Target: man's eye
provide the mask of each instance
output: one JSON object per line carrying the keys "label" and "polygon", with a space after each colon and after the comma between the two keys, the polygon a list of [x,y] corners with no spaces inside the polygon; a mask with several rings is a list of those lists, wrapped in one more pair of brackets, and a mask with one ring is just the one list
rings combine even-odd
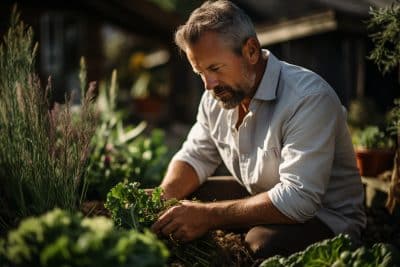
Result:
{"label": "man's eye", "polygon": [[211,71],[215,72],[219,70],[219,67],[212,67],[214,68],[210,68],[210,72]]}

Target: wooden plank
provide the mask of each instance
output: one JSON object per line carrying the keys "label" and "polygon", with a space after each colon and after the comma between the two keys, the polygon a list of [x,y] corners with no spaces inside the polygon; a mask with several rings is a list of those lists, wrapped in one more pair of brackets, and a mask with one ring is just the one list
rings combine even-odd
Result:
{"label": "wooden plank", "polygon": [[333,31],[338,28],[338,23],[335,17],[335,13],[332,11],[327,11],[317,14],[308,16],[282,22],[273,25],[257,28],[257,35],[259,39],[262,46],[264,46],[310,36],[321,33]]}
{"label": "wooden plank", "polygon": [[362,177],[362,181],[365,185],[377,190],[387,193],[389,189],[390,182],[388,181],[383,181],[375,177]]}
{"label": "wooden plank", "polygon": [[383,193],[387,194],[389,189],[389,181],[383,181],[375,177],[361,177],[362,181],[362,182],[365,186],[365,204],[367,207],[371,207],[376,196],[379,192],[383,192]]}

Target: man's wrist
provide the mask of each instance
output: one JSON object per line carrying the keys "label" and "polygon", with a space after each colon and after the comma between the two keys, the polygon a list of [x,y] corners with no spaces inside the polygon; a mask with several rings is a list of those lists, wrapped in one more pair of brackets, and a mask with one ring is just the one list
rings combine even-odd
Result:
{"label": "man's wrist", "polygon": [[234,223],[235,219],[235,214],[234,210],[236,209],[235,207],[238,203],[241,200],[235,200],[233,201],[219,201],[215,202],[205,203],[205,205],[207,209],[208,220],[210,220],[211,229],[216,229],[228,227],[233,226],[230,224]]}

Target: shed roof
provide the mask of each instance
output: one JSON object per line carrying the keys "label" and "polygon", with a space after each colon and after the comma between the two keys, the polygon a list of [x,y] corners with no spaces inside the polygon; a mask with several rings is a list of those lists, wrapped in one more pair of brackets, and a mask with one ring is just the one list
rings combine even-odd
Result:
{"label": "shed roof", "polygon": [[345,13],[354,16],[359,16],[364,17],[368,15],[369,10],[369,6],[382,7],[392,4],[394,0],[295,0],[297,1],[289,0],[232,0],[246,11],[253,19],[257,23],[272,22],[284,19],[290,19],[305,16],[323,10],[333,10],[338,13]]}

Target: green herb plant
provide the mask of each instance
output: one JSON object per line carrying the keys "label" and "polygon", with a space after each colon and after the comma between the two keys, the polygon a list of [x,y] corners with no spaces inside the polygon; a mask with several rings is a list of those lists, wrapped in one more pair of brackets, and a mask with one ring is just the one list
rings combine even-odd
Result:
{"label": "green herb plant", "polygon": [[84,196],[83,176],[86,169],[90,141],[94,133],[96,122],[96,116],[91,103],[95,87],[92,83],[88,88],[81,88],[83,97],[81,103],[79,116],[74,116],[68,97],[64,105],[49,103],[52,90],[50,82],[46,89],[42,88],[34,69],[37,44],[33,44],[33,31],[22,22],[15,6],[11,16],[11,25],[0,46],[0,232],[5,231],[16,224],[20,219],[31,215],[40,214],[56,207],[71,210],[76,210]]}
{"label": "green herb plant", "polygon": [[[163,211],[175,205],[179,205],[179,201],[175,199],[165,200],[162,196],[162,189],[159,187],[154,188],[151,193],[141,188],[137,181],[132,183],[119,183],[109,192],[105,206],[111,213],[111,215],[116,224],[124,228],[144,231],[154,223]],[[219,248],[210,235],[207,235],[194,241],[182,244],[171,238],[164,239],[171,252],[171,258],[177,260],[187,266],[219,266],[224,259],[222,254],[219,254]]]}
{"label": "green herb plant", "polygon": [[23,220],[18,228],[9,232],[6,239],[0,240],[0,258],[2,267],[23,267],[27,266],[46,267],[60,266],[81,267],[90,267],[97,266],[102,267],[119,266],[152,267],[165,266],[169,253],[165,246],[155,235],[148,231],[141,233],[135,230],[123,230],[115,227],[111,219],[104,217],[85,218],[79,213],[69,213],[58,208],[39,217],[31,217]]}
{"label": "green herb plant", "polygon": [[149,228],[157,219],[161,212],[175,205],[179,205],[179,201],[175,199],[164,200],[162,196],[162,189],[159,187],[154,188],[151,193],[147,193],[145,189],[139,188],[141,183],[135,182],[130,183],[119,183],[111,189],[107,196],[107,201],[104,206],[109,209],[116,224],[124,228],[131,228],[142,231],[146,228]]}

